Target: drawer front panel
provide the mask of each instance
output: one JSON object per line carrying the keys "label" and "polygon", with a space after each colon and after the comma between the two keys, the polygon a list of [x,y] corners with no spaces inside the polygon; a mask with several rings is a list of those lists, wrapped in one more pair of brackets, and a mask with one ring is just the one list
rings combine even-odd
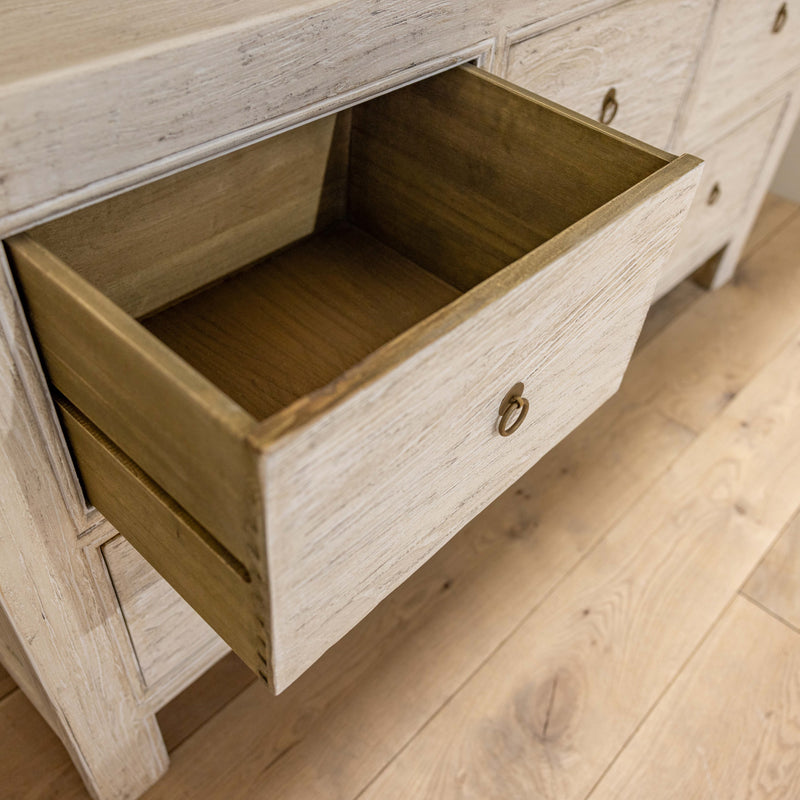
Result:
{"label": "drawer front panel", "polygon": [[768,107],[702,151],[705,167],[698,191],[674,252],[659,281],[655,296],[660,296],[714,255],[732,238],[749,201],[782,116],[786,101],[781,100]]}
{"label": "drawer front panel", "polygon": [[180,596],[148,562],[120,535],[102,545],[102,552],[145,683],[150,691],[176,677],[185,681],[189,673],[197,674],[230,650],[211,628]]}
{"label": "drawer front panel", "polygon": [[[552,30],[525,38],[524,32],[509,35],[506,72],[508,79],[594,119],[607,121],[618,104],[610,126],[657,146],[666,146],[692,74],[711,7],[708,0],[629,0],[611,8]],[[605,100],[613,88],[613,99]]]}
{"label": "drawer front panel", "polygon": [[[264,461],[264,481],[267,488],[267,550],[272,581],[273,655],[284,671],[276,676],[280,685],[293,679],[455,534],[467,522],[617,390],[637,337],[659,272],[669,253],[698,177],[693,172],[667,192],[658,194],[559,258],[556,262],[321,419],[284,441]],[[521,381],[531,410],[518,431],[506,438],[497,435],[498,411],[506,392]]]}
{"label": "drawer front panel", "polygon": [[721,120],[755,95],[800,66],[800,0],[721,0],[711,31],[704,58],[700,68],[689,117],[682,139],[691,150],[696,142],[712,137]]}

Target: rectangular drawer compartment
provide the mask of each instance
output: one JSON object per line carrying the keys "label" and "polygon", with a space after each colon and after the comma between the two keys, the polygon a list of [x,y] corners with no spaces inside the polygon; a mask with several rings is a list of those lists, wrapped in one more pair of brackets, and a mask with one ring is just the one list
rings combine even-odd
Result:
{"label": "rectangular drawer compartment", "polygon": [[[89,499],[273,689],[280,692],[491,501],[617,389],[661,271],[700,177],[700,161],[690,156],[675,158],[616,133],[472,67],[460,67],[19,235],[6,242],[46,368],[60,397],[68,435]],[[501,403],[520,382],[530,413],[512,436],[499,435]]]}
{"label": "rectangular drawer compartment", "polygon": [[504,75],[511,81],[593,118],[606,122],[615,128],[659,147],[667,145],[692,76],[711,9],[710,0],[626,0],[614,6],[546,31],[523,29],[509,34]]}
{"label": "rectangular drawer compartment", "polygon": [[705,162],[700,185],[686,221],[680,234],[673,254],[659,280],[656,296],[661,296],[699,267],[727,244],[736,233],[768,154],[786,106],[785,98],[763,109],[707,147],[700,149]]}
{"label": "rectangular drawer compartment", "polygon": [[714,18],[709,39],[705,48],[707,55],[700,67],[689,120],[681,141],[694,143],[715,130],[722,119],[751,98],[800,66],[800,0],[721,0]]}

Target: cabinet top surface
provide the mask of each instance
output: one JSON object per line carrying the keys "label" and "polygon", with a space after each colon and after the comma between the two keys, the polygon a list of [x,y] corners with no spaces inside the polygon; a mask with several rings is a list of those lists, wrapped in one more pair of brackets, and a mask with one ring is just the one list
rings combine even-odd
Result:
{"label": "cabinet top surface", "polygon": [[259,18],[267,18],[293,10],[307,10],[310,15],[316,9],[334,4],[337,0],[229,0],[225,2],[213,0],[116,0],[110,4],[107,0],[31,0],[25,3],[0,0],[0,18],[2,22],[4,44],[0,51],[0,87],[64,70],[103,64],[104,59],[145,58],[179,40],[201,39],[236,27],[257,24]]}

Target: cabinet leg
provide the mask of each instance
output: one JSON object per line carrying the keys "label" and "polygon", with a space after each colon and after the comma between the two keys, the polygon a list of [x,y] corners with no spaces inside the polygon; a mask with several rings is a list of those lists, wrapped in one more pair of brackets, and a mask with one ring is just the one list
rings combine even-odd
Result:
{"label": "cabinet leg", "polygon": [[70,494],[59,471],[55,450],[64,450],[41,413],[50,404],[45,388],[36,381],[38,369],[11,286],[0,277],[0,660],[62,740],[95,800],[134,799],[161,776],[168,766],[168,757],[152,710],[144,704],[130,666],[131,655],[120,646],[93,578],[91,566],[78,537],[82,509],[70,508]]}

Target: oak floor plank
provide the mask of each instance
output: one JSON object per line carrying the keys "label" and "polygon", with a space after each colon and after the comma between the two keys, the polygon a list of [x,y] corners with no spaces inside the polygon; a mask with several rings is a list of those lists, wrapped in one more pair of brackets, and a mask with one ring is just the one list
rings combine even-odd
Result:
{"label": "oak floor plank", "polygon": [[60,741],[21,691],[14,691],[0,702],[0,797],[16,800],[89,800],[89,796],[77,771],[73,765]]}
{"label": "oak floor plank", "polygon": [[669,325],[678,318],[706,293],[706,290],[693,281],[687,279],[677,285],[669,292],[657,300],[651,307],[636,345],[635,352],[639,351],[655,338]]}
{"label": "oak floor plank", "polygon": [[775,615],[781,618],[796,629],[800,631],[800,514],[790,523],[742,588],[743,593]]}
{"label": "oak floor plank", "polygon": [[624,800],[635,796],[655,800],[723,798],[727,800],[766,800],[770,798],[796,798],[800,796],[800,636],[740,596],[735,600],[706,641],[593,792],[590,800]]}
{"label": "oak floor plank", "polygon": [[800,211],[800,207],[794,202],[780,195],[773,193],[767,193],[753,228],[743,251],[743,256],[746,257],[752,253],[768,239],[776,233],[779,228]]}
{"label": "oak floor plank", "polygon": [[245,689],[256,681],[256,675],[233,653],[228,653],[158,712],[157,719],[168,751],[173,750]]}
{"label": "oak floor plank", "polygon": [[[652,407],[697,432],[703,431],[748,382],[786,343],[793,333],[800,315],[800,214],[795,214],[778,232],[743,261],[735,282],[701,297],[659,336],[640,351],[643,356],[632,361],[620,391]],[[653,371],[653,363],[663,365],[660,371]]]}
{"label": "oak floor plank", "polygon": [[723,414],[704,432],[544,602],[385,769],[361,797],[365,800],[404,798],[470,799],[547,797],[551,800],[584,797],[728,604],[742,582],[800,503],[800,337],[796,337],[748,386]]}
{"label": "oak floor plank", "polygon": [[[641,349],[699,299],[706,294],[706,290],[689,278],[676,285],[672,290],[655,302],[648,313],[647,322],[637,342],[637,350]],[[800,206],[793,202],[776,194],[771,193],[766,196],[759,215],[743,252],[745,258],[761,246],[795,215],[800,214]]]}

